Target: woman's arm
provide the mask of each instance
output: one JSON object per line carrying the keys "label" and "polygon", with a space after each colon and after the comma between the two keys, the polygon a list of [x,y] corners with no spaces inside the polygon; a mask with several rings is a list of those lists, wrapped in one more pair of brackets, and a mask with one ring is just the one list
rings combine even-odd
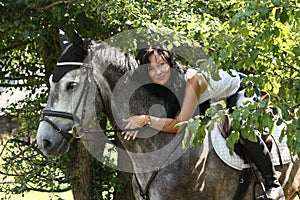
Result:
{"label": "woman's arm", "polygon": [[[207,86],[207,82],[204,76],[199,73],[197,73],[187,80],[183,102],[181,111],[174,119],[170,118],[162,118],[151,116],[143,115],[139,115],[133,116],[123,120],[125,122],[127,122],[125,129],[131,129],[140,127],[144,126],[148,124],[149,116],[151,122],[150,127],[163,132],[170,133],[177,133],[182,126],[174,126],[181,122],[189,120],[193,115],[199,103],[199,99],[201,94],[206,90]],[[138,135],[138,131],[129,131],[127,132],[123,132],[124,138],[128,140],[133,139]]]}

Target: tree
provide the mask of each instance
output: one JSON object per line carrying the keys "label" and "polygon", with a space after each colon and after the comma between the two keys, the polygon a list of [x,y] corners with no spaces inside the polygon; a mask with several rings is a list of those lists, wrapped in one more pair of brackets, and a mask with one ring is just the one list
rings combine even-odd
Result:
{"label": "tree", "polygon": [[[13,184],[1,184],[1,190],[10,193],[22,193],[30,190],[63,191],[71,188],[80,196],[80,191],[76,190],[71,174],[79,173],[83,166],[79,163],[78,168],[74,167],[72,171],[68,165],[68,159],[82,158],[87,155],[78,143],[74,143],[73,153],[59,158],[46,158],[41,155],[36,147],[34,140],[37,128],[39,113],[47,99],[48,87],[48,79],[60,53],[57,34],[59,27],[69,33],[76,29],[83,36],[98,40],[103,40],[125,30],[152,25],[159,27],[166,27],[187,36],[199,42],[210,57],[209,62],[220,68],[227,70],[233,68],[248,74],[245,84],[250,86],[254,84],[271,93],[273,115],[282,114],[277,123],[287,123],[287,129],[282,133],[288,137],[288,145],[294,155],[300,153],[299,104],[300,100],[299,67],[300,50],[299,23],[300,12],[297,0],[286,1],[282,0],[262,1],[209,1],[201,2],[190,0],[184,2],[172,0],[164,1],[150,0],[146,2],[141,0],[91,1],[76,0],[62,1],[1,0],[0,4],[1,18],[0,29],[1,35],[0,86],[8,88],[8,92],[18,88],[30,91],[26,98],[17,104],[12,105],[3,110],[6,114],[14,114],[21,123],[17,135],[8,140],[2,140],[3,175],[14,177]],[[106,168],[89,157],[85,162],[91,174],[98,172],[90,181],[96,181],[99,187],[91,193],[91,198],[102,198],[102,192],[108,184],[110,188],[117,188],[117,178],[115,171]],[[256,124],[258,129],[265,127],[272,129],[272,120],[274,116],[270,114],[253,113],[254,108],[249,112],[242,110],[235,110],[235,120],[242,116],[252,123]],[[237,131],[228,141],[230,147],[238,138]],[[91,184],[87,184],[85,191],[92,191]],[[201,135],[195,138],[194,142],[201,142]],[[108,183],[106,177],[111,177],[112,182]],[[251,139],[251,132],[244,134]],[[253,92],[250,88],[249,93]]]}
{"label": "tree", "polygon": [[[62,28],[68,31],[78,29],[81,33],[96,39],[92,34],[105,37],[111,31],[101,24],[99,24],[98,30],[102,29],[107,31],[99,34],[94,30],[87,34],[85,29],[93,24],[97,24],[97,17],[91,19],[93,12],[85,13],[92,5],[83,6],[85,2],[67,2],[60,1],[53,3],[50,1],[36,1],[32,2],[24,1],[6,1],[0,3],[1,14],[3,13],[1,21],[1,42],[1,86],[8,88],[11,92],[16,88],[31,91],[23,100],[3,110],[6,114],[15,114],[22,125],[18,128],[18,135],[8,140],[2,140],[3,148],[1,156],[4,161],[1,172],[4,176],[3,184],[1,186],[2,191],[9,193],[23,193],[27,191],[34,190],[48,192],[60,192],[72,189],[76,199],[92,199],[111,198],[110,196],[122,189],[117,178],[116,171],[106,167],[90,156],[87,156],[87,150],[79,143],[74,143],[72,150],[68,155],[62,157],[51,159],[44,157],[37,148],[34,140],[39,120],[39,113],[47,99],[48,87],[48,79],[52,71],[56,64],[56,60],[61,52],[58,41],[58,29]],[[104,190],[107,193],[102,197]],[[14,181],[11,185],[11,177]],[[90,176],[86,175],[88,171]]]}

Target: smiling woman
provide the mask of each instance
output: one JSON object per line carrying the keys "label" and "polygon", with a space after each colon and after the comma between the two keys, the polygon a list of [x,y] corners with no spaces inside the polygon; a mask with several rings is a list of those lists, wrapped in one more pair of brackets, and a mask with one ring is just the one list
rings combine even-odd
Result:
{"label": "smiling woman", "polygon": [[165,56],[162,55],[162,56],[157,53],[157,51],[154,51],[149,57],[150,66],[148,68],[148,73],[150,77],[153,81],[154,83],[162,85],[167,85],[169,82],[171,74],[170,66],[167,61],[165,57]]}
{"label": "smiling woman", "polygon": [[[207,101],[209,104],[221,100],[225,100],[228,108],[237,107],[244,107],[247,102],[255,103],[260,101],[260,92],[257,88],[253,96],[247,97],[245,94],[245,89],[242,85],[242,79],[247,75],[231,70],[232,75],[221,70],[216,70],[220,78],[219,80],[213,81],[210,75],[205,75],[204,72],[191,68],[187,68],[186,73],[180,74],[181,70],[173,70],[173,76],[181,78],[185,85],[179,89],[184,95],[182,101],[182,105],[175,117],[158,117],[150,115],[134,115],[122,120],[126,123],[126,129],[135,129],[132,131],[122,131],[125,140],[133,140],[138,137],[139,132],[137,129],[148,125],[150,128],[167,133],[171,133],[178,134],[185,126],[185,122],[194,116],[197,111],[203,107],[203,101]],[[266,194],[257,199],[264,199],[264,197],[274,200],[285,200],[283,189],[277,178],[274,166],[272,162],[271,156],[265,144],[261,138],[261,134],[255,135],[255,142],[247,139],[241,134],[238,143],[243,150],[243,156],[252,161],[256,166],[265,180]],[[172,73],[171,69],[176,67],[180,68],[181,65],[176,63],[174,55],[162,46],[153,45],[139,51],[138,57],[140,68],[145,68],[148,70],[144,77],[148,75],[154,85],[155,84],[171,88],[176,84],[176,79],[172,78]],[[242,132],[244,128],[241,128],[238,132]],[[174,94],[178,96],[179,92]]]}

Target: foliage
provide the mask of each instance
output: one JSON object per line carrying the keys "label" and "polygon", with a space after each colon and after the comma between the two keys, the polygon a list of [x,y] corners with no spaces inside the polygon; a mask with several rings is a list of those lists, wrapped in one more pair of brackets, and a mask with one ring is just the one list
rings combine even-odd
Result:
{"label": "foliage", "polygon": [[[270,2],[266,1],[232,1],[225,3],[217,2],[213,7],[223,11],[217,19],[214,15],[215,11],[208,12],[208,17],[203,20],[198,20],[191,23],[189,27],[193,28],[187,32],[197,31],[204,46],[217,65],[224,69],[234,68],[249,75],[245,84],[248,88],[248,92],[253,92],[253,84],[271,94],[272,107],[273,113],[265,114],[254,105],[254,109],[250,107],[235,110],[232,116],[236,125],[236,132],[240,128],[239,119],[246,118],[248,124],[254,124],[258,130],[263,130],[266,126],[272,130],[271,120],[278,119],[277,124],[285,123],[287,127],[282,134],[288,136],[288,145],[294,155],[300,153],[298,136],[299,128],[299,96],[299,49],[300,43],[298,18],[300,13],[299,4],[295,1],[274,1]],[[238,131],[228,139],[229,146],[232,150],[233,145],[238,139]],[[244,132],[251,133],[251,125]],[[249,138],[253,137],[253,134],[247,134]],[[198,28],[203,26],[208,28]],[[265,106],[258,106],[262,108]]]}
{"label": "foliage", "polygon": [[[0,58],[0,86],[9,88],[13,90],[17,87],[31,92],[18,106],[12,105],[1,111],[9,114],[13,112],[21,123],[17,137],[8,141],[10,145],[3,143],[3,147],[8,153],[5,157],[4,169],[4,173],[8,175],[12,172],[18,172],[18,178],[14,178],[16,186],[0,184],[9,193],[20,193],[32,189],[24,184],[32,184],[36,188],[48,188],[53,191],[61,188],[68,180],[62,173],[61,169],[66,163],[65,159],[60,160],[45,158],[40,155],[34,145],[34,137],[36,133],[39,113],[46,101],[48,88],[48,79],[60,53],[57,34],[59,27],[69,33],[76,28],[81,35],[95,39],[102,40],[123,31],[135,28],[152,26],[168,28],[193,39],[203,46],[204,51],[209,54],[210,58],[218,68],[228,69],[234,68],[249,75],[245,84],[249,86],[248,92],[251,93],[253,84],[260,88],[269,92],[271,96],[272,113],[264,114],[260,109],[262,105],[255,105],[242,109],[236,109],[231,116],[236,121],[241,117],[247,120],[246,123],[255,125],[257,129],[261,130],[265,127],[272,129],[271,121],[276,118],[278,124],[283,123],[288,124],[282,136],[286,135],[288,139],[288,144],[293,154],[300,154],[299,104],[300,100],[299,66],[300,48],[299,23],[300,13],[298,0],[274,0],[270,1],[262,0],[247,1],[237,0],[224,1],[162,0],[129,0],[104,1],[100,0],[69,0],[65,1],[35,0],[0,0],[1,19],[0,26],[1,51]],[[200,134],[194,134],[194,142],[201,142],[203,138],[204,126],[198,121],[191,124],[189,128],[197,130]],[[239,134],[238,129],[240,124],[236,124],[235,133],[227,140],[230,148],[238,138]],[[53,179],[46,181],[41,174],[52,172]],[[251,139],[251,131],[242,133]],[[109,171],[107,177],[112,176]]]}

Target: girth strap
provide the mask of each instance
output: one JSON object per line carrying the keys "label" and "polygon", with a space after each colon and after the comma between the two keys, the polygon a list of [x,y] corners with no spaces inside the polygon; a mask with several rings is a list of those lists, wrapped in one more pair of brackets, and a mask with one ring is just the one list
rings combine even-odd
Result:
{"label": "girth strap", "polygon": [[160,169],[158,167],[156,170],[152,172],[151,176],[148,181],[147,184],[144,189],[142,187],[138,180],[137,175],[136,177],[136,173],[135,175],[134,173],[136,181],[140,191],[140,194],[144,200],[149,200],[149,194],[148,194],[150,186],[153,181],[157,175]]}
{"label": "girth strap", "polygon": [[145,187],[146,188],[142,188],[142,186],[138,180],[138,177],[134,173],[136,181],[140,191],[140,194],[144,200],[149,200],[149,191],[151,184],[154,180],[160,170],[163,166],[167,160],[175,151],[177,147],[181,144],[184,134],[182,133],[177,133],[180,134],[176,141],[175,141],[174,145],[164,156],[160,161],[157,166],[155,170],[152,173]]}

